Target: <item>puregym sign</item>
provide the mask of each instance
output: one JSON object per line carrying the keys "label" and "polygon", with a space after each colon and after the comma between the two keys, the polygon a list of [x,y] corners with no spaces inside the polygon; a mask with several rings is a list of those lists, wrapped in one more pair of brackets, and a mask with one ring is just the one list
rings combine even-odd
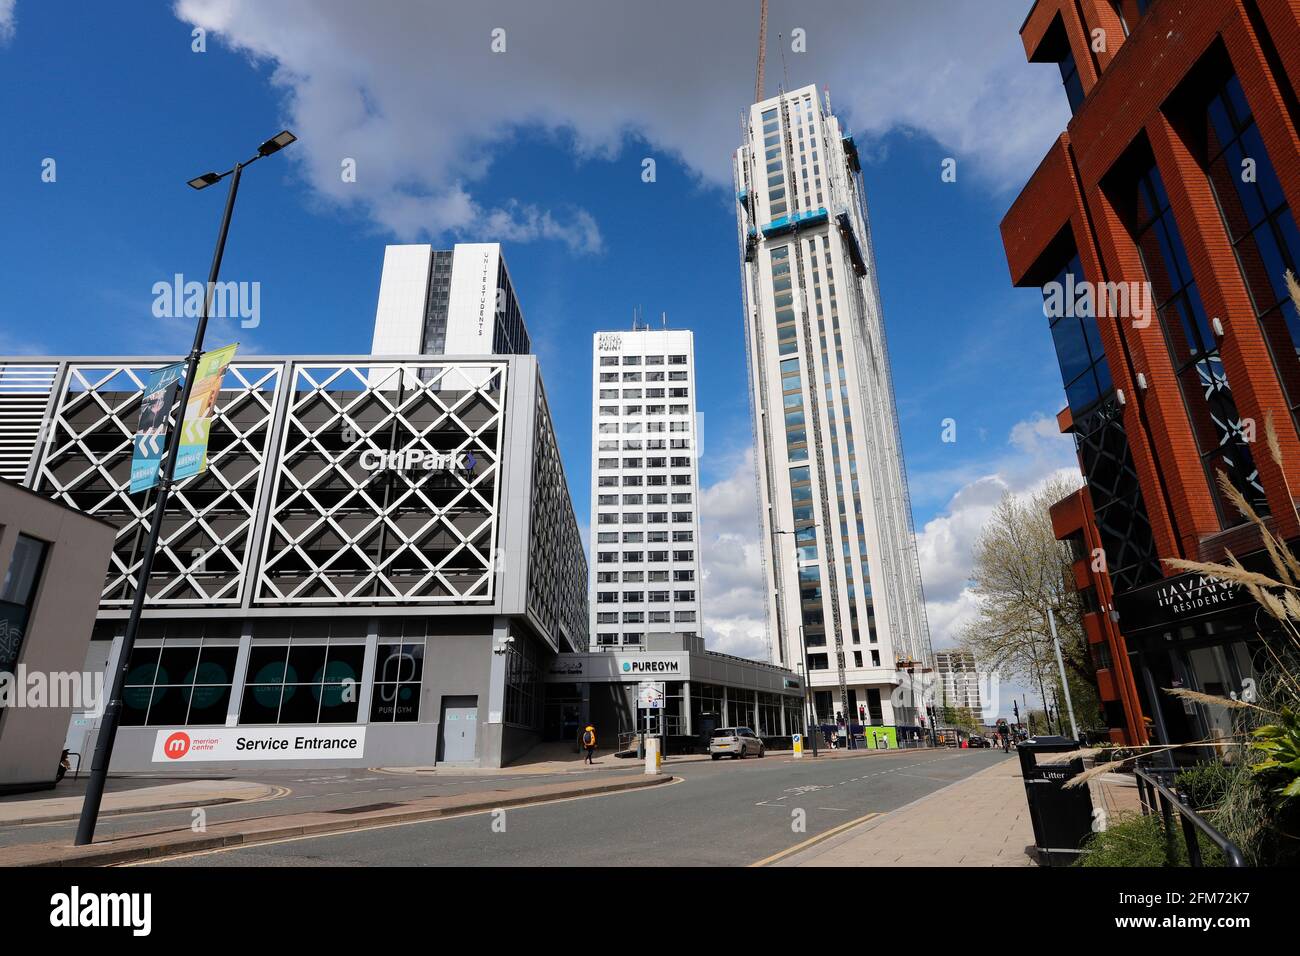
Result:
{"label": "puregym sign", "polygon": [[417,448],[389,451],[368,448],[361,453],[358,461],[365,471],[427,471],[454,471],[473,473],[477,461],[472,452],[443,453]]}
{"label": "puregym sign", "polygon": [[626,660],[622,662],[621,668],[624,673],[635,674],[658,673],[680,673],[680,661],[674,660],[650,659],[648,660]]}
{"label": "puregym sign", "polygon": [[157,732],[152,759],[154,763],[174,763],[185,762],[308,759],[347,759],[363,757],[365,728],[328,729],[313,727],[285,727],[270,729],[164,729]]}

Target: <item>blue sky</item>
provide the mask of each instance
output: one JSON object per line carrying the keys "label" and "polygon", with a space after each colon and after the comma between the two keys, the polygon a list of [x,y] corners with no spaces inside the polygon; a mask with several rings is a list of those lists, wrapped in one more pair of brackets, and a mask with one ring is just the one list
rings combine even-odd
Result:
{"label": "blue sky", "polygon": [[[7,139],[0,157],[0,253],[7,288],[0,304],[0,353],[176,353],[190,340],[189,322],[151,318],[154,282],[205,277],[223,190],[194,193],[185,180],[211,168],[224,168],[287,124],[303,138],[287,152],[255,166],[244,179],[222,278],[262,283],[260,327],[213,330],[210,345],[237,334],[245,353],[365,353],[369,344],[384,243],[501,239],[543,370],[578,514],[585,524],[588,501],[591,331],[628,326],[634,307],[696,331],[700,406],[705,418],[706,535],[716,544],[706,572],[711,644],[734,652],[761,654],[762,621],[752,618],[757,565],[748,404],[729,158],[752,87],[756,16],[742,3],[722,13],[685,4],[653,16],[629,4],[622,19],[574,0],[542,19],[527,5],[486,3],[469,13],[335,2],[97,4],[0,0],[0,109]],[[864,169],[900,413],[936,643],[946,644],[972,609],[963,583],[974,532],[1002,490],[1024,490],[1073,459],[1051,420],[1064,398],[1036,293],[1011,289],[997,227],[1009,203],[1068,115],[1054,70],[1024,63],[1016,32],[1028,3],[936,3],[914,13],[911,4],[849,4],[811,16],[792,4],[773,3],[768,95],[781,77],[779,46],[803,22],[809,52],[786,54],[790,86],[829,82],[837,111],[866,147]],[[493,59],[488,34],[503,24],[511,46]],[[340,182],[340,156],[357,159],[358,184]],[[940,163],[958,159],[957,183],[941,182]],[[940,442],[941,421],[957,421],[958,441]],[[191,51],[194,25],[206,27],[206,52]],[[657,181],[641,181],[644,157],[656,159]],[[46,157],[56,161],[57,181],[41,182]],[[836,29],[839,15],[862,21],[857,29]]]}

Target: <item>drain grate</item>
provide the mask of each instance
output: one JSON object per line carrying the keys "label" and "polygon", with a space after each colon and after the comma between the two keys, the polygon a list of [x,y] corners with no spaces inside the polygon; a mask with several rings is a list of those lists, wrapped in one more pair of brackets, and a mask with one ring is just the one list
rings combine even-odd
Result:
{"label": "drain grate", "polygon": [[372,804],[327,811],[334,814],[354,814],[400,807],[406,805],[402,803],[384,802]]}

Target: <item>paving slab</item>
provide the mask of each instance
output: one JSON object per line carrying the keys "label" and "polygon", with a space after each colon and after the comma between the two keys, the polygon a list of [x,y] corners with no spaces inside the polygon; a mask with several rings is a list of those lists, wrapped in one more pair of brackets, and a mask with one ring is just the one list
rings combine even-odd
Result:
{"label": "paving slab", "polygon": [[1019,762],[1008,759],[944,788],[780,861],[781,866],[1035,866],[1037,861],[1026,851],[1034,842]]}
{"label": "paving slab", "polygon": [[[193,780],[105,792],[101,806],[101,816],[209,806],[270,798],[283,789],[269,784],[249,781],[218,779],[214,780]],[[73,820],[79,817],[83,802],[83,793],[68,796],[34,797],[24,794],[24,799],[0,800],[0,827]]]}

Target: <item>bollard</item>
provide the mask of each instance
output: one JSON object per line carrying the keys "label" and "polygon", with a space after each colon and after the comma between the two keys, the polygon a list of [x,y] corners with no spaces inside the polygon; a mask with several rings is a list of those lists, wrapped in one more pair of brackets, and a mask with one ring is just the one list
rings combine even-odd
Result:
{"label": "bollard", "polygon": [[804,756],[803,749],[803,735],[796,733],[792,735],[793,756],[796,758],[801,758]]}
{"label": "bollard", "polygon": [[645,742],[645,774],[654,775],[661,773],[662,758],[660,752],[660,738],[653,736],[648,736]]}

